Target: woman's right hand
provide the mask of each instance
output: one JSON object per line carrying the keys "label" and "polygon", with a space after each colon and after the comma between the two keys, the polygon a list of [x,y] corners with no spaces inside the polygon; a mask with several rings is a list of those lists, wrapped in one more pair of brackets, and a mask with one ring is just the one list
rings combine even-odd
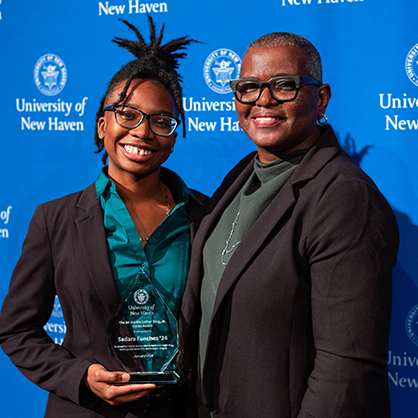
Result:
{"label": "woman's right hand", "polygon": [[87,370],[84,382],[86,387],[98,397],[113,406],[128,402],[136,401],[141,399],[151,392],[154,389],[158,387],[154,384],[128,384],[128,383],[130,377],[128,373],[122,372],[108,372],[105,367],[99,364],[92,364]]}

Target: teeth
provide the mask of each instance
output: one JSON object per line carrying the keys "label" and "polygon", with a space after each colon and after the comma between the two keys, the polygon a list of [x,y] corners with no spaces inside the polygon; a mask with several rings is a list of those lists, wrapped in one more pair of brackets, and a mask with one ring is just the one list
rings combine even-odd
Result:
{"label": "teeth", "polygon": [[272,120],[276,120],[276,118],[272,117],[257,117],[254,119],[260,120],[264,120],[268,121]]}
{"label": "teeth", "polygon": [[135,154],[139,155],[144,156],[152,154],[152,151],[148,150],[146,150],[136,147],[129,145],[124,145],[124,149],[129,153]]}

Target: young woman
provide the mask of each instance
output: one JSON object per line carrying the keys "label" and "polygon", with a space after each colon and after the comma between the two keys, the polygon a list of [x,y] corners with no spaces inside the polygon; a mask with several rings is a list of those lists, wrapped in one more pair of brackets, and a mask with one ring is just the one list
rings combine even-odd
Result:
{"label": "young woman", "polygon": [[[132,52],[137,57],[114,75],[102,100],[96,118],[96,144],[99,152],[105,149],[103,161],[109,160],[95,182],[84,190],[41,205],[36,209],[4,303],[0,320],[0,342],[4,351],[26,377],[50,393],[45,417],[181,417],[185,416],[186,400],[183,385],[129,384],[130,375],[121,370],[120,364],[109,348],[109,325],[129,284],[139,271],[145,272],[174,315],[178,315],[189,263],[190,241],[201,214],[204,196],[190,191],[178,175],[161,166],[171,154],[177,138],[176,129],[184,117],[177,61],[186,55],[182,50],[194,40],[183,37],[161,46],[163,29],[157,38],[153,21],[150,17],[151,41],[149,46],[135,27],[123,20],[137,35],[138,42],[115,38],[114,42]],[[43,329],[52,311],[55,295],[58,295],[67,327],[67,333],[62,346],[55,344]]]}

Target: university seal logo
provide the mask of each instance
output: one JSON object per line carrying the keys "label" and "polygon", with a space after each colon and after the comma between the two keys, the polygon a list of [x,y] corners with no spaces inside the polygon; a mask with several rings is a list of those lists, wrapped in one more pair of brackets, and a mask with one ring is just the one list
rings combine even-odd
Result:
{"label": "university seal logo", "polygon": [[229,82],[230,80],[238,77],[241,65],[241,59],[234,51],[227,49],[219,49],[214,51],[209,55],[204,64],[204,79],[208,86],[214,91],[222,94],[231,93],[232,91],[229,86]]}
{"label": "university seal logo", "polygon": [[67,81],[67,70],[65,64],[57,55],[51,54],[45,54],[36,63],[34,71],[34,80],[37,87],[42,94],[49,96],[53,96],[61,92]]}
{"label": "university seal logo", "polygon": [[406,318],[405,324],[406,332],[411,342],[418,346],[418,305],[415,305],[409,312]]}
{"label": "university seal logo", "polygon": [[414,84],[418,86],[418,44],[416,44],[409,52],[406,59],[405,64],[405,66],[406,72],[409,78]]}
{"label": "university seal logo", "polygon": [[148,302],[149,298],[149,295],[146,290],[140,289],[135,292],[134,297],[135,302],[139,305],[144,305]]}

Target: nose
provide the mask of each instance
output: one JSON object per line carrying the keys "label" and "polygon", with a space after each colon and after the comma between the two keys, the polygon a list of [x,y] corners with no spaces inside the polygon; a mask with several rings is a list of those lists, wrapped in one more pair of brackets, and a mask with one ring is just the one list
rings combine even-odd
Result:
{"label": "nose", "polygon": [[274,105],[276,105],[278,102],[271,94],[269,89],[267,85],[265,85],[261,87],[261,92],[259,97],[255,104],[255,105],[260,106],[266,107]]}
{"label": "nose", "polygon": [[129,133],[133,136],[137,137],[138,139],[143,140],[152,139],[155,135],[152,131],[150,127],[149,120],[145,117],[144,117],[140,124],[136,127],[129,130]]}

